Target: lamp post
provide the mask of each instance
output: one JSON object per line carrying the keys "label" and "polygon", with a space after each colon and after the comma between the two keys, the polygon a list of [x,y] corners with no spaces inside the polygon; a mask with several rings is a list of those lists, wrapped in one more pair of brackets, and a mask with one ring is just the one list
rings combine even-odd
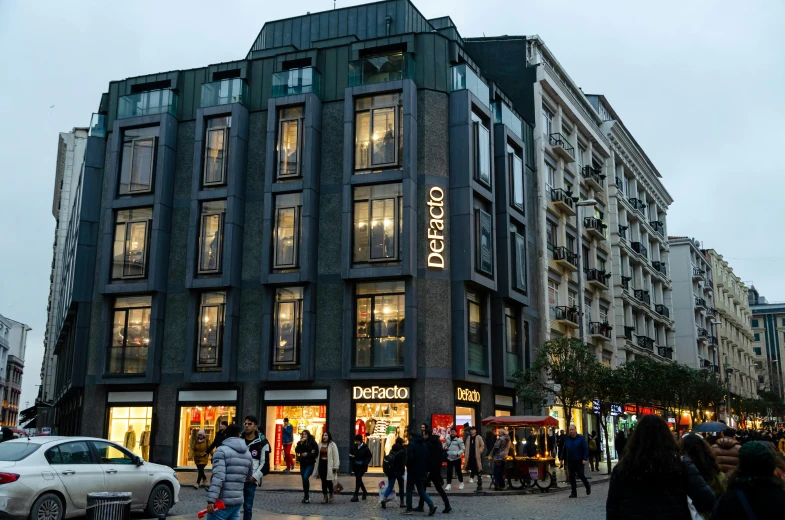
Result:
{"label": "lamp post", "polygon": [[730,373],[733,370],[730,366],[728,362],[728,358],[727,354],[724,354],[725,361],[724,365],[725,369],[725,377],[727,390],[726,401],[726,414],[727,426],[730,427],[732,426],[731,421],[731,398],[730,383],[729,379]]}
{"label": "lamp post", "polygon": [[580,208],[589,206],[594,207],[597,203],[596,199],[579,200],[575,199],[576,207],[577,249],[577,256],[579,300],[579,314],[580,318],[579,325],[579,337],[583,342],[585,334],[584,327],[585,316],[584,309],[585,301],[583,275],[582,254],[583,239],[582,234],[583,222]]}

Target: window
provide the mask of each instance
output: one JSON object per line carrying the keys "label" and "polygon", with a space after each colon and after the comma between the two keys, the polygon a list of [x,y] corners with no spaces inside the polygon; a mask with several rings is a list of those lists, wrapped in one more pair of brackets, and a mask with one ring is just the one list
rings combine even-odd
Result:
{"label": "window", "polygon": [[275,323],[273,345],[273,360],[272,364],[274,369],[288,369],[295,368],[300,362],[302,327],[303,293],[303,287],[276,288],[274,313]]}
{"label": "window", "polygon": [[131,195],[141,193],[147,193],[153,190],[158,132],[158,126],[124,130],[120,178],[118,189],[118,195]]}
{"label": "window", "polygon": [[545,164],[546,172],[546,195],[550,195],[551,191],[555,188],[555,169],[551,165],[546,162]]}
{"label": "window", "polygon": [[583,168],[585,163],[585,159],[586,147],[579,143],[578,148],[577,160],[578,164],[578,172],[582,174]]}
{"label": "window", "polygon": [[782,326],[784,326],[785,328],[785,318],[783,318],[782,321]]}
{"label": "window", "polygon": [[[756,328],[760,327],[759,326],[759,323],[757,319],[753,319],[752,321],[751,319],[751,327]],[[785,324],[785,323],[783,323],[784,326]],[[785,320],[783,321],[785,322]]]}
{"label": "window", "polygon": [[112,279],[143,278],[147,275],[146,269],[148,256],[149,231],[152,227],[153,208],[139,208],[138,209],[122,210],[117,212],[116,219],[113,254]]}
{"label": "window", "polygon": [[492,216],[482,209],[475,209],[476,245],[476,267],[479,272],[492,276],[493,272]]}
{"label": "window", "polygon": [[472,136],[473,156],[474,178],[489,188],[491,187],[490,137],[490,133],[486,124],[478,115],[472,112]]}
{"label": "window", "polygon": [[488,376],[487,329],[487,322],[486,313],[484,307],[484,300],[481,295],[472,291],[467,291],[468,323],[468,371],[471,373],[484,376]]}
{"label": "window", "polygon": [[97,441],[91,441],[98,455],[98,458],[101,464],[118,464],[131,465],[135,464],[134,457],[129,453],[110,443]]}
{"label": "window", "polygon": [[199,318],[199,329],[198,352],[196,363],[197,370],[204,371],[220,369],[222,365],[221,361],[223,344],[226,298],[226,292],[208,292],[201,295]]}
{"label": "window", "polygon": [[512,257],[514,269],[514,280],[513,287],[525,293],[527,289],[526,256],[526,249],[525,228],[522,226],[517,226],[513,224],[511,232],[511,239]]}
{"label": "window", "polygon": [[356,333],[355,368],[389,368],[402,366],[404,353],[405,285],[403,281],[358,284],[356,288]]}
{"label": "window", "polygon": [[518,323],[515,311],[511,307],[505,306],[505,340],[506,362],[506,374],[508,379],[514,377],[515,373],[521,369],[521,360],[518,337]]}
{"label": "window", "polygon": [[115,300],[113,310],[113,323],[112,336],[108,361],[108,373],[113,374],[142,374],[146,372],[148,349],[150,338],[151,296],[131,296],[127,297],[119,297]]}
{"label": "window", "polygon": [[275,269],[288,268],[296,268],[298,264],[299,244],[301,231],[300,227],[301,207],[301,193],[276,195],[276,205],[273,261],[273,265]]}
{"label": "window", "polygon": [[278,138],[277,149],[278,163],[277,176],[279,180],[289,178],[301,176],[301,158],[303,142],[304,112],[304,106],[296,106],[279,109]]}
{"label": "window", "polygon": [[542,112],[542,117],[543,133],[547,141],[549,137],[552,132],[552,126],[553,114],[551,110],[546,107],[543,107]]}
{"label": "window", "polygon": [[224,185],[226,182],[229,159],[229,139],[231,123],[231,117],[228,116],[214,118],[208,119],[205,138],[205,161],[203,181],[203,187],[210,187]]}
{"label": "window", "polygon": [[583,263],[582,268],[585,274],[586,273],[587,273],[590,267],[590,252],[588,248],[583,246],[582,251],[582,261]]}
{"label": "window", "polygon": [[598,256],[596,260],[597,269],[601,271],[606,272],[606,259],[602,258]]}
{"label": "window", "polygon": [[761,356],[762,354],[762,348],[760,347],[754,347],[753,349],[756,356]]}
{"label": "window", "polygon": [[512,147],[508,146],[508,166],[510,173],[511,205],[524,212],[524,189],[523,162]]}
{"label": "window", "polygon": [[224,230],[224,221],[226,206],[226,200],[217,201],[203,202],[201,208],[201,217],[199,241],[199,261],[198,273],[221,273],[222,250]]}
{"label": "window", "polygon": [[357,187],[353,191],[354,205],[353,262],[395,261],[401,258],[401,242],[400,238],[403,224],[402,210],[403,206],[402,183],[394,184]]}
{"label": "window", "polygon": [[759,342],[760,340],[760,334],[758,333],[754,333],[754,341]]}
{"label": "window", "polygon": [[566,239],[566,247],[569,252],[574,253],[576,252],[575,242],[575,238],[567,234]]}
{"label": "window", "polygon": [[586,317],[586,321],[588,322],[592,322],[592,314],[593,300],[589,298],[585,298],[584,305],[584,314]]}
{"label": "window", "polygon": [[402,132],[403,128],[402,115],[402,96],[400,92],[356,99],[355,106],[355,170],[370,170],[380,168],[399,166],[402,156]]}
{"label": "window", "polygon": [[48,450],[45,455],[49,464],[94,464],[86,441],[75,441],[61,444]]}
{"label": "window", "polygon": [[571,308],[576,308],[577,310],[577,293],[573,291],[569,290],[571,291],[568,291],[568,306]]}
{"label": "window", "polygon": [[547,249],[551,251],[557,246],[556,230],[556,226],[552,222],[548,221],[546,223],[546,239]]}

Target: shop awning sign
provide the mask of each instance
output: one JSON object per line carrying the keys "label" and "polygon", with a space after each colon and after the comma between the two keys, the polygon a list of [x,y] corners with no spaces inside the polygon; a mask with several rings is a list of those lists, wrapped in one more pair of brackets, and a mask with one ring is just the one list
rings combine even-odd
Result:
{"label": "shop awning sign", "polygon": [[385,399],[394,400],[407,400],[409,397],[409,387],[399,387],[396,385],[392,387],[383,387],[379,386],[363,387],[357,386],[353,387],[353,399],[356,400],[366,399],[371,400]]}
{"label": "shop awning sign", "polygon": [[[610,415],[615,417],[621,415],[624,411],[621,405],[617,404],[611,404],[610,409]],[[600,401],[596,399],[592,401],[592,410],[594,414],[599,415],[600,413]]]}

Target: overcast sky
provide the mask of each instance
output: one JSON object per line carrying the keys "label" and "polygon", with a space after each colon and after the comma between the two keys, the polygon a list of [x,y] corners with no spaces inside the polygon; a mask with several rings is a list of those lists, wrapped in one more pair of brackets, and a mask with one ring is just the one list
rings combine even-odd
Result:
{"label": "overcast sky", "polygon": [[[753,283],[769,300],[785,300],[785,158],[785,4],[782,0],[737,2],[688,0],[651,2],[547,0],[510,1],[420,0],[414,3],[427,18],[450,15],[463,36],[539,34],[584,93],[604,93],[663,176],[663,182],[675,201],[668,213],[669,234],[694,236],[726,257],[742,279]],[[202,1],[0,1],[0,180],[0,313],[31,325],[21,405],[33,404],[39,382],[55,221],[51,213],[58,133],[87,124],[110,80],[243,59],[264,22],[333,8],[331,0],[210,2]],[[337,1],[338,8],[365,3],[360,1]]]}

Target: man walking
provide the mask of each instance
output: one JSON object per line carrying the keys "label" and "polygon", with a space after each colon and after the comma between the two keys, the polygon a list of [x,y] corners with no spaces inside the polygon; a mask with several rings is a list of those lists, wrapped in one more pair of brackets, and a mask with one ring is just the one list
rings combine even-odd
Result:
{"label": "man walking", "polygon": [[269,443],[260,433],[258,429],[258,421],[256,417],[252,415],[247,415],[244,421],[244,436],[245,442],[252,459],[253,475],[245,484],[243,492],[244,497],[243,512],[243,520],[251,520],[254,500],[257,487],[261,487],[265,468],[268,464],[270,447]]}
{"label": "man walking", "polygon": [[219,447],[220,447],[223,441],[226,437],[226,430],[228,426],[228,421],[222,421],[219,427],[219,429],[216,433],[213,441],[208,448],[208,454]]}
{"label": "man walking", "polygon": [[[452,510],[450,506],[449,501],[443,486],[443,480],[441,474],[442,458],[443,446],[438,436],[431,431],[426,430],[424,437],[425,443],[428,449],[428,463],[427,467],[428,475],[427,479],[431,482],[443,501],[444,505],[443,513],[448,513]],[[415,511],[424,511],[423,498],[421,495],[419,504]]]}
{"label": "man walking", "polygon": [[571,488],[571,493],[568,498],[577,498],[577,485],[576,478],[580,478],[585,487],[587,496],[591,494],[591,487],[587,479],[584,474],[584,469],[588,462],[589,451],[587,442],[582,435],[577,434],[577,427],[572,423],[569,427],[569,432],[564,441],[564,448],[560,456],[563,463],[566,458]]}
{"label": "man walking", "polygon": [[[253,465],[251,456],[245,443],[240,437],[241,433],[240,427],[234,424],[225,428],[225,438],[213,456],[212,474],[210,487],[208,491],[207,512],[207,520],[239,520],[239,515],[244,499],[243,491],[248,480],[253,477]],[[226,507],[222,510],[215,510],[215,502],[220,499],[223,501]]]}
{"label": "man walking", "polygon": [[436,512],[437,508],[427,493],[424,486],[427,476],[429,452],[424,440],[422,433],[417,429],[413,428],[410,434],[410,439],[407,450],[407,459],[406,463],[407,471],[406,496],[406,508],[403,515],[413,515],[414,511],[412,507],[412,493],[415,487],[419,495],[429,506],[429,516],[433,516]]}
{"label": "man walking", "polygon": [[290,471],[295,469],[294,461],[291,455],[291,449],[293,442],[293,427],[289,422],[289,418],[283,418],[282,437],[283,453],[286,466],[285,473],[289,473]]}
{"label": "man walking", "polygon": [[459,483],[459,489],[464,489],[463,476],[461,470],[462,463],[461,458],[465,451],[465,445],[463,440],[457,434],[457,430],[452,428],[449,435],[446,440],[445,449],[447,452],[447,485],[445,489],[448,491],[451,490],[451,484],[453,473],[455,470]]}
{"label": "man walking", "polygon": [[463,469],[469,473],[470,478],[469,483],[474,483],[474,477],[478,478],[476,492],[482,492],[482,454],[485,450],[485,446],[483,438],[477,434],[476,426],[471,426],[469,435],[465,443],[465,447],[466,455]]}

